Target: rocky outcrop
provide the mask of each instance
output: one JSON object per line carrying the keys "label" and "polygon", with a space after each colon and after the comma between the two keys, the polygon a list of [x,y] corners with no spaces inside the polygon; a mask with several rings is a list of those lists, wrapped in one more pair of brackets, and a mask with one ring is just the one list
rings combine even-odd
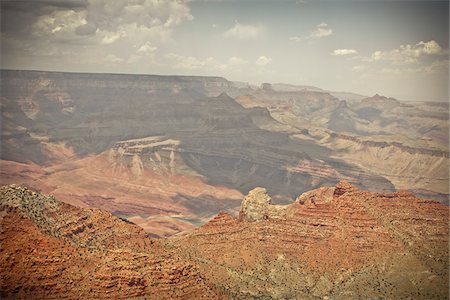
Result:
{"label": "rocky outcrop", "polygon": [[336,198],[338,198],[346,193],[356,191],[357,189],[347,181],[340,181],[340,182],[336,184],[333,195]]}
{"label": "rocky outcrop", "polygon": [[448,207],[436,202],[419,199],[407,192],[379,194],[358,189],[346,181],[342,181],[333,187],[324,187],[301,194],[293,204],[285,206],[285,213],[275,218],[270,218],[270,199],[262,188],[251,191],[243,200],[240,218],[236,219],[227,214],[222,213],[205,225],[176,243],[180,252],[198,262],[200,269],[220,287],[225,290],[235,299],[263,298],[272,299],[311,299],[386,298],[394,299],[407,298],[448,299]]}
{"label": "rocky outcrop", "polygon": [[105,249],[128,249],[134,251],[148,251],[150,242],[146,240],[144,231],[140,228],[123,220],[117,218],[105,211],[97,209],[80,209],[58,201],[52,196],[44,196],[26,188],[13,185],[0,187],[0,194],[1,201],[0,209],[7,212],[14,212],[20,214],[24,217],[30,219],[37,228],[44,233],[63,240],[77,247],[85,248],[94,251]]}
{"label": "rocky outcrop", "polygon": [[131,223],[123,221],[104,211],[81,209],[59,202],[51,196],[45,196],[21,187],[13,186],[3,186],[0,191],[0,298],[5,299],[29,298],[101,299],[109,298],[120,299],[138,298],[155,299],[227,299],[228,297],[214,287],[210,281],[205,278],[194,264],[180,258],[178,254],[169,248],[165,248],[156,241],[147,238],[142,229]]}
{"label": "rocky outcrop", "polygon": [[[358,189],[343,180],[334,187],[324,187],[301,194],[295,203],[281,207],[273,206],[264,188],[256,188],[244,198],[239,219],[223,211],[189,235],[166,239],[148,239],[138,227],[99,210],[80,209],[61,203],[55,199],[17,186],[2,187],[0,191],[0,294],[1,298],[136,298],[159,299],[317,299],[379,298],[400,299],[448,299],[448,244],[449,240],[448,207],[436,202],[417,198],[408,192],[374,193]],[[96,247],[91,247],[88,241],[95,241]]]}
{"label": "rocky outcrop", "polygon": [[242,202],[240,211],[239,215],[240,219],[252,222],[253,221],[257,221],[266,220],[270,218],[279,217],[284,211],[284,207],[277,205],[272,205],[271,197],[267,194],[267,190],[261,187],[257,187],[249,192],[247,196],[245,196]]}

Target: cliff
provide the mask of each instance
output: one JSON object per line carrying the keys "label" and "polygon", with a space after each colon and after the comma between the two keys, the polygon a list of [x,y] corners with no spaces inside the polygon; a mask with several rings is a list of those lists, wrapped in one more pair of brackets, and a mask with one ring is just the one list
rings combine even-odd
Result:
{"label": "cliff", "polygon": [[[198,176],[210,185],[227,187],[245,193],[256,186],[263,186],[274,195],[275,202],[291,202],[300,193],[324,184],[335,184],[339,178],[347,178],[362,187],[374,186],[379,190],[393,190],[392,184],[384,178],[367,172],[362,175],[359,169],[330,157],[328,149],[306,140],[291,139],[288,133],[272,130],[281,124],[272,119],[266,107],[244,108],[228,95],[240,89],[223,78],[213,77],[70,73],[2,70],[1,75],[2,134],[1,159],[24,163],[34,163],[57,170],[73,168],[86,170],[85,160],[95,155],[107,156],[115,160],[112,164],[127,165],[134,173],[127,183],[136,184],[135,179],[141,177],[148,170],[163,170],[178,174]],[[306,114],[324,105],[335,105],[336,99],[324,93],[318,101],[302,101],[297,108]],[[93,199],[102,199],[95,190],[82,192],[92,203],[83,200],[83,205],[92,205],[109,209],[102,200],[92,204]],[[92,180],[83,187],[95,186],[109,173],[82,178]],[[22,181],[9,181],[4,183],[29,183],[13,170],[5,170],[8,176],[19,176]],[[313,168],[296,168],[300,164],[315,165],[324,172],[318,172]],[[122,209],[123,214],[134,212],[134,208]],[[279,95],[273,90],[271,96],[276,99]],[[317,96],[314,91],[306,100]],[[117,198],[122,195],[114,194],[108,198]],[[66,186],[68,191],[79,188]],[[122,188],[127,189],[125,183],[121,182]],[[296,96],[287,92],[286,97]],[[45,175],[41,181],[49,181]]]}
{"label": "cliff", "polygon": [[227,298],[199,273],[195,266],[172,252],[168,252],[146,236],[142,229],[132,224],[119,219],[104,211],[78,208],[57,201],[52,197],[43,196],[27,189],[11,185],[2,187],[0,191],[1,206],[0,235],[0,295],[2,299],[31,298],[116,298],[179,299],[188,297],[198,299]]}
{"label": "cliff", "polygon": [[[419,199],[406,192],[379,194],[360,190],[346,182],[341,182],[334,187],[322,187],[299,196],[296,202],[284,208],[284,213],[271,209],[268,198],[261,189],[254,190],[244,199],[239,220],[224,212],[181,241],[181,251],[199,263],[202,270],[236,299],[263,298],[284,299],[288,298],[311,299],[386,298],[395,299],[410,298],[442,299],[448,297],[448,207],[436,202]],[[248,210],[250,203],[255,208]]]}
{"label": "cliff", "polygon": [[361,190],[343,180],[334,187],[322,187],[300,195],[292,205],[275,206],[264,189],[258,187],[243,199],[239,219],[223,212],[187,236],[165,239],[149,239],[138,227],[99,210],[80,209],[61,203],[53,198],[16,186],[5,186],[1,188],[0,220],[2,229],[0,233],[0,294],[2,298],[84,298],[211,299],[292,299],[405,298],[448,299],[448,207],[436,202],[417,198],[408,192],[386,193],[374,193]]}

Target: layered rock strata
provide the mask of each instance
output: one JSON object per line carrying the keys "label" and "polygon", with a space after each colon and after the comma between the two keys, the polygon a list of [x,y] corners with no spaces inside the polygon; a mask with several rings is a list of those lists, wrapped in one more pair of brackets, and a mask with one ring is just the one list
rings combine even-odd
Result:
{"label": "layered rock strata", "polygon": [[320,188],[303,194],[292,204],[284,207],[284,214],[271,214],[270,199],[261,188],[255,189],[244,199],[239,220],[224,212],[181,241],[181,251],[199,263],[200,267],[215,283],[237,299],[259,298],[290,299],[319,299],[328,297],[334,299],[365,298],[388,298],[392,299],[409,298],[444,299],[448,297],[448,207],[436,202],[420,199],[407,192],[380,194],[363,191],[344,181],[333,187]]}
{"label": "layered rock strata", "polygon": [[238,218],[223,212],[189,235],[164,239],[149,239],[139,227],[99,210],[76,208],[22,187],[5,186],[0,189],[0,297],[5,298],[135,298],[160,299],[312,299],[386,298],[391,299],[448,299],[448,244],[449,240],[448,207],[437,202],[417,198],[409,192],[375,193],[361,190],[344,180],[333,187],[323,187],[300,195],[292,205],[274,206],[264,188],[256,188],[245,197]]}

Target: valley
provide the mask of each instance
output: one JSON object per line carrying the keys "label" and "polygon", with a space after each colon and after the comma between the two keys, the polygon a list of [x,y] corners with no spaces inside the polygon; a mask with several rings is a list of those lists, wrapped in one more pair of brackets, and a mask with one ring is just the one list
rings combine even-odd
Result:
{"label": "valley", "polygon": [[[43,192],[52,194],[72,205],[101,208],[137,223],[154,236],[162,237],[187,233],[208,220],[221,210],[236,214],[242,196],[257,186],[265,186],[277,204],[292,203],[298,195],[308,190],[346,180],[363,189],[384,192],[407,189],[424,196],[448,203],[448,108],[443,104],[410,104],[381,96],[367,97],[327,92],[316,88],[264,84],[261,88],[235,83],[219,77],[171,76],[68,73],[2,70],[1,74],[2,106],[0,184],[22,184]],[[348,97],[347,101],[336,97]]]}

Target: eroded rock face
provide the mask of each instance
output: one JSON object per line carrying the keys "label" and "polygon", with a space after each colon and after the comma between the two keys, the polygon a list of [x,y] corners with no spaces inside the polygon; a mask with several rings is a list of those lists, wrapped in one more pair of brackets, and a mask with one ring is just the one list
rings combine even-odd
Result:
{"label": "eroded rock face", "polygon": [[101,210],[82,209],[61,203],[52,197],[44,196],[24,188],[11,186],[0,188],[0,298],[78,298],[217,299],[379,299],[448,299],[448,263],[449,221],[448,206],[432,201],[417,198],[409,192],[375,193],[360,190],[345,182],[340,182],[337,186],[321,188],[302,194],[295,203],[284,206],[273,205],[264,188],[258,188],[250,192],[243,201],[240,219],[223,212],[187,236],[165,239],[149,239],[133,224],[124,222]]}
{"label": "eroded rock face", "polygon": [[295,202],[300,204],[301,205],[305,205],[306,207],[310,207],[312,208],[323,203],[328,203],[333,200],[335,188],[327,187],[322,187],[317,189],[310,191],[304,193],[298,197],[297,198]]}
{"label": "eroded rock face", "polygon": [[243,200],[241,205],[240,218],[249,221],[258,221],[268,219],[269,215],[269,205],[271,205],[271,198],[269,197],[265,188],[257,187],[249,192],[249,193]]}
{"label": "eroded rock face", "polygon": [[[145,170],[166,170],[175,174],[199,174],[210,184],[236,189],[243,193],[256,186],[264,186],[269,190],[275,203],[289,203],[299,194],[317,185],[334,184],[340,178],[351,178],[362,186],[369,186],[363,182],[370,182],[370,186],[382,190],[392,190],[393,186],[384,178],[367,173],[363,174],[353,165],[347,165],[331,157],[328,149],[310,141],[290,138],[290,131],[280,133],[280,124],[273,119],[265,107],[244,108],[229,95],[247,92],[248,88],[238,88],[224,78],[211,77],[86,74],[1,70],[2,108],[1,159],[26,163],[32,161],[41,165],[51,165],[55,163],[54,154],[62,152],[54,145],[65,145],[75,157],[60,158],[57,162],[84,164],[82,160],[94,154],[104,154],[131,167],[132,175],[128,182],[115,185],[127,190],[137,179],[146,177]],[[329,95],[321,95],[326,98],[314,103],[306,94],[304,101],[310,104],[296,108],[307,113],[337,101]],[[104,208],[101,202],[92,197],[95,189],[85,192],[94,206]],[[90,179],[83,187],[98,186],[91,177],[85,176],[83,180]],[[131,214],[135,206],[121,207],[121,212]],[[64,182],[64,190],[75,188],[71,182]],[[14,175],[13,170],[3,169],[7,175]],[[279,94],[272,90],[273,98],[279,98]],[[49,185],[56,185],[47,181],[47,177],[42,178]],[[78,201],[90,205],[83,198]]]}
{"label": "eroded rock face", "polygon": [[195,257],[200,263],[199,268],[204,271],[208,278],[215,278],[215,284],[222,287],[235,299],[340,299],[379,298],[400,299],[404,298],[421,299],[448,299],[448,207],[436,202],[417,198],[410,193],[401,192],[391,193],[373,193],[358,189],[343,180],[333,187],[323,187],[303,194],[292,204],[284,207],[285,213],[276,217],[271,216],[272,205],[264,189],[253,190],[243,200],[240,220],[222,213],[208,223],[177,243],[178,250],[189,257]]}
{"label": "eroded rock face", "polygon": [[336,198],[338,198],[344,194],[348,192],[356,191],[357,188],[352,185],[347,181],[343,180],[344,181],[341,181],[336,184],[333,196]]}
{"label": "eroded rock face", "polygon": [[241,220],[251,221],[249,222],[257,221],[266,220],[270,218],[278,217],[284,213],[285,207],[278,205],[272,205],[272,201],[271,197],[267,194],[267,190],[261,187],[257,187],[249,192],[247,196],[245,196],[242,202],[239,216]]}
{"label": "eroded rock face", "polygon": [[181,258],[172,249],[163,247],[157,241],[147,238],[142,229],[132,223],[123,221],[107,212],[96,209],[81,209],[58,201],[50,196],[44,196],[28,189],[12,185],[0,188],[0,299],[61,299],[211,299],[229,299],[226,295],[216,289],[199,271],[195,264]]}

